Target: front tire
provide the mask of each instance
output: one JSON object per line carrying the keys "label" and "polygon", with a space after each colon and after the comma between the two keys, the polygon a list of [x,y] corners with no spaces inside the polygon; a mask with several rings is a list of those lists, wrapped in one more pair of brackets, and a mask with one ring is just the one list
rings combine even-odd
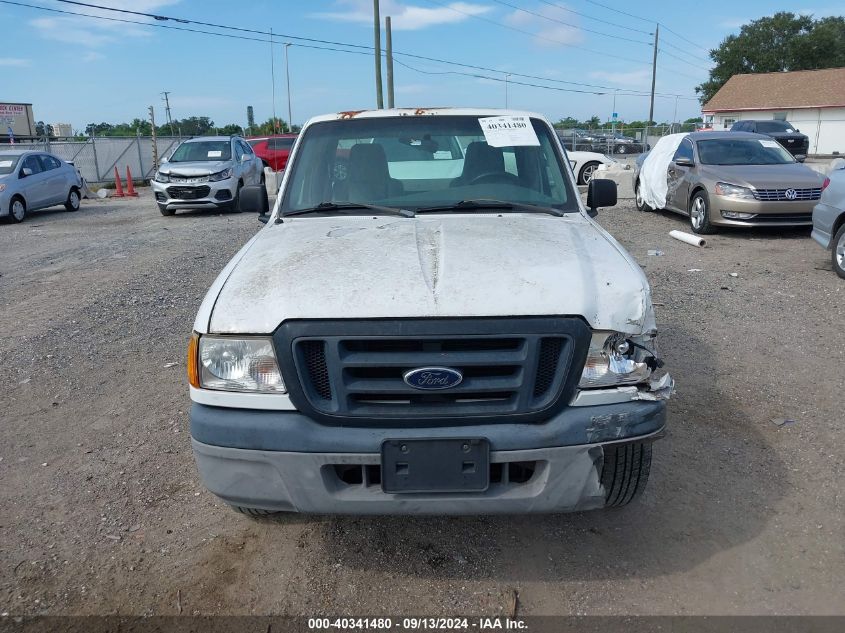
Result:
{"label": "front tire", "polygon": [[18,223],[22,222],[26,216],[26,204],[23,198],[19,196],[15,196],[10,202],[9,213],[9,217],[13,222]]}
{"label": "front tire", "polygon": [[166,217],[173,216],[175,213],[175,209],[167,209],[166,205],[158,204],[158,206],[160,213],[164,216],[168,216]]}
{"label": "front tire", "polygon": [[649,212],[654,210],[647,204],[644,201],[641,189],[641,183],[639,179],[637,179],[635,187],[635,202],[637,210],[641,212]]}
{"label": "front tire", "polygon": [[703,235],[714,234],[718,229],[712,225],[711,220],[709,203],[709,199],[704,191],[698,191],[693,196],[690,202],[689,208],[690,224],[692,231],[697,234]]}
{"label": "front tire", "polygon": [[638,443],[612,444],[604,446],[604,456],[601,477],[601,482],[604,488],[606,498],[605,507],[621,507],[628,504],[641,495],[646,486],[649,477],[652,454],[652,446],[650,442],[640,442]]}
{"label": "front tire", "polygon": [[600,163],[596,161],[592,161],[585,164],[581,169],[579,173],[578,180],[578,184],[583,185],[588,185],[590,181],[593,177],[600,164]]}
{"label": "front tire", "polygon": [[79,191],[77,187],[72,187],[69,192],[67,199],[64,205],[66,210],[69,212],[74,212],[79,210],[81,200]]}
{"label": "front tire", "polygon": [[237,187],[235,195],[232,201],[229,205],[227,210],[233,213],[241,213],[240,204],[240,192],[243,186],[244,186],[242,181],[239,181]]}
{"label": "front tire", "polygon": [[231,509],[238,513],[254,518],[268,517],[280,514],[280,512],[251,507],[230,505]]}
{"label": "front tire", "polygon": [[625,145],[620,145],[617,149],[617,153],[621,155],[627,154],[628,152],[628,147]]}
{"label": "front tire", "polygon": [[832,245],[832,261],[833,269],[839,277],[845,279],[845,224],[843,224],[836,233]]}

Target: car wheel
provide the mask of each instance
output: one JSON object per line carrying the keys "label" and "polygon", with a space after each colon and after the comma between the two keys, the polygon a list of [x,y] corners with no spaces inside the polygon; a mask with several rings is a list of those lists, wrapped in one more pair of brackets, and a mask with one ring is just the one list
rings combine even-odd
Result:
{"label": "car wheel", "polygon": [[599,162],[594,161],[586,163],[580,171],[578,178],[578,184],[583,185],[587,185],[589,183],[600,164]]}
{"label": "car wheel", "polygon": [[72,187],[69,192],[67,199],[64,206],[67,211],[72,212],[77,211],[80,207],[80,196],[79,191],[76,187]]}
{"label": "car wheel", "polygon": [[845,224],[843,224],[837,232],[834,238],[832,248],[832,263],[834,270],[840,278],[845,279]]}
{"label": "car wheel", "polygon": [[603,447],[604,452],[601,476],[601,482],[605,492],[605,507],[618,507],[625,506],[642,494],[648,481],[652,456],[652,446],[650,442],[611,444]]}
{"label": "car wheel", "polygon": [[717,229],[711,224],[710,218],[709,201],[705,192],[699,191],[692,197],[689,208],[690,223],[692,231],[697,234],[711,234],[715,233]]}
{"label": "car wheel", "polygon": [[240,204],[240,192],[243,186],[243,182],[239,180],[237,187],[235,195],[233,199],[228,208],[229,211],[235,213],[241,213]]}
{"label": "car wheel", "polygon": [[26,215],[26,203],[20,196],[16,196],[10,201],[9,216],[13,222],[19,223],[23,221]]}
{"label": "car wheel", "polygon": [[160,213],[164,216],[173,216],[175,213],[175,209],[167,209],[166,205],[158,204],[158,206]]}
{"label": "car wheel", "polygon": [[625,145],[620,145],[617,149],[617,153],[620,154],[627,154],[628,152],[628,147]]}
{"label": "car wheel", "polygon": [[637,210],[641,212],[648,212],[653,211],[652,207],[645,203],[643,197],[641,189],[641,185],[640,180],[637,180],[635,187],[635,202]]}

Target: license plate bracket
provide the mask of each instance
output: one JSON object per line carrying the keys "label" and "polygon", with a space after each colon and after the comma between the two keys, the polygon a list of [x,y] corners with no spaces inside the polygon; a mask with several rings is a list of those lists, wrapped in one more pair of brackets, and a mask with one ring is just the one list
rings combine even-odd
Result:
{"label": "license plate bracket", "polygon": [[382,490],[387,493],[435,493],[458,492],[483,492],[489,487],[489,441],[485,438],[467,438],[463,439],[387,439],[382,443],[381,458],[381,471]]}

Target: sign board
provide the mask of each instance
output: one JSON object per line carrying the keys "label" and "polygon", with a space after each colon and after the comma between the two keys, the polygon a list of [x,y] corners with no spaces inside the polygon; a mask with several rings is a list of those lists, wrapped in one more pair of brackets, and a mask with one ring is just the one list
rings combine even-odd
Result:
{"label": "sign board", "polygon": [[6,103],[0,102],[0,137],[8,137],[10,128],[15,137],[33,137],[36,135],[35,128],[35,122],[31,104],[13,103]]}

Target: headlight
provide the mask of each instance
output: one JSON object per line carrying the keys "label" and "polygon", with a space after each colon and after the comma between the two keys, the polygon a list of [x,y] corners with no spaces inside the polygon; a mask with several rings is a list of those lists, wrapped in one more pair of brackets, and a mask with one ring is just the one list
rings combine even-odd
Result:
{"label": "headlight", "polygon": [[645,381],[651,373],[651,368],[644,360],[647,353],[639,347],[631,344],[631,342],[647,347],[645,337],[635,337],[613,332],[595,332],[591,341],[587,359],[582,375],[579,388],[588,388],[608,387],[623,384],[635,384]]}
{"label": "headlight", "polygon": [[207,177],[209,181],[219,181],[227,179],[232,177],[233,171],[231,167],[227,169],[213,174]]}
{"label": "headlight", "polygon": [[271,338],[247,338],[200,336],[198,342],[197,356],[199,386],[208,389],[235,391],[282,393],[286,391],[281,375]]}
{"label": "headlight", "polygon": [[720,195],[745,199],[754,199],[753,191],[749,188],[734,185],[722,182],[718,182],[715,186],[715,194]]}
{"label": "headlight", "polygon": [[156,173],[154,178],[156,182],[166,183],[170,182],[170,176],[159,171],[159,172]]}

